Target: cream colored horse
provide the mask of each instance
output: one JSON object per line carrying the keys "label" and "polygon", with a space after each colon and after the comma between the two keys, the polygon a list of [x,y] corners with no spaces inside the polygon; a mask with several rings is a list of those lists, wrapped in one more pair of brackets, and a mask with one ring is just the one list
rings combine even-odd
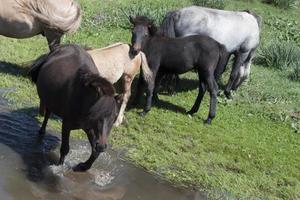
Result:
{"label": "cream colored horse", "polygon": [[81,13],[79,5],[73,0],[0,0],[0,34],[7,37],[18,38],[28,38],[40,34],[44,35],[47,39],[50,50],[55,45],[60,43],[60,39],[64,33],[68,33],[76,31],[80,24],[81,18]]}
{"label": "cream colored horse", "polygon": [[104,77],[113,84],[121,80],[122,86],[123,100],[118,117],[115,123],[116,127],[122,123],[126,106],[131,94],[131,85],[134,78],[139,72],[141,66],[142,68],[143,74],[146,82],[152,78],[152,73],[148,66],[148,64],[145,55],[142,53],[137,54],[133,59],[130,55],[130,47],[128,44],[120,43],[116,43],[107,47],[98,49],[90,50],[88,52],[93,59],[99,72],[100,76]]}

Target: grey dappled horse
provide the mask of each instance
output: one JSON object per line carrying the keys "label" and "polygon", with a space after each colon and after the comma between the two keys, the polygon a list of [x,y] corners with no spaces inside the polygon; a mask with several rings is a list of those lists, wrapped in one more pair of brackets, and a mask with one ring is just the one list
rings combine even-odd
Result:
{"label": "grey dappled horse", "polygon": [[255,51],[259,44],[261,24],[261,18],[257,15],[249,11],[238,12],[236,11],[226,11],[195,6],[191,6],[170,12],[165,17],[160,27],[160,33],[169,37],[180,37],[199,34],[209,36],[225,46],[228,52],[235,55],[234,63],[232,69],[229,81],[225,89],[226,96],[230,97],[230,91],[238,88],[245,79],[249,76],[251,61],[254,55]]}

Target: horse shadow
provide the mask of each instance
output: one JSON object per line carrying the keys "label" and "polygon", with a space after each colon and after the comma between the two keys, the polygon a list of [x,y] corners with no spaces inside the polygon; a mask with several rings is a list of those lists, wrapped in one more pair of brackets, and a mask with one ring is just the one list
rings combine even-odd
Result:
{"label": "horse shadow", "polygon": [[47,181],[45,176],[49,177],[49,170],[47,170],[48,167],[56,163],[58,159],[52,151],[58,147],[60,139],[47,131],[47,133],[42,139],[39,135],[38,132],[40,125],[38,121],[32,117],[30,117],[27,113],[35,112],[36,108],[27,108],[14,111],[11,111],[0,105],[0,143],[8,147],[18,154],[21,158],[25,166],[24,172],[29,180],[34,182],[38,182]]}
{"label": "horse shadow", "polygon": [[[145,107],[143,107],[146,103],[146,97],[144,93],[142,97],[137,97],[136,94],[136,90],[138,82],[138,77],[136,77],[133,82],[132,85],[131,90],[132,88],[132,94],[129,101],[127,108],[129,110],[136,108],[138,109],[142,109]],[[178,112],[184,114],[188,111],[185,108],[167,101],[163,100],[161,98],[157,101],[153,101],[153,107],[165,109],[170,110],[174,112]],[[179,86],[176,90],[176,92],[184,92],[196,89],[198,88],[198,82],[199,81],[191,79],[183,78],[180,81]],[[164,88],[160,88],[159,91],[159,95],[168,95],[172,96],[174,94],[169,94]],[[136,102],[136,98],[139,98],[138,102]],[[145,88],[143,88],[143,91],[145,91]]]}
{"label": "horse shadow", "polygon": [[10,74],[16,76],[30,77],[28,75],[29,68],[26,66],[29,66],[30,65],[25,63],[21,65],[13,63],[2,61],[0,61],[0,73]]}

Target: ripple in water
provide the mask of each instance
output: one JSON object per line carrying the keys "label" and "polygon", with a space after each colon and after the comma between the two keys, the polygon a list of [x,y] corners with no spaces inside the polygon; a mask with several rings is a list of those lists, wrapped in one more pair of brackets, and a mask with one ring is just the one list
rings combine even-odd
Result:
{"label": "ripple in water", "polygon": [[[110,184],[114,179],[115,178],[113,174],[117,170],[117,166],[113,166],[114,162],[113,158],[112,157],[109,153],[105,152],[100,154],[98,158],[95,162],[92,167],[87,173],[89,173],[92,177],[91,176],[91,181],[95,184],[101,187],[103,187]],[[64,177],[65,175],[70,173],[72,172],[72,168],[78,164],[79,163],[84,161],[90,156],[90,152],[91,150],[89,146],[80,144],[81,145],[76,145],[76,148],[72,148],[67,156],[63,165],[50,165],[49,168],[52,173],[60,177]]]}

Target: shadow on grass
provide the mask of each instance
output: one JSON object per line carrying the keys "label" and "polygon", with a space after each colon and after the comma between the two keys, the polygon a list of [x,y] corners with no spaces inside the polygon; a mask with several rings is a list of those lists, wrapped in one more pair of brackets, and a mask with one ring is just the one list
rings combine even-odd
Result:
{"label": "shadow on grass", "polygon": [[20,75],[25,77],[29,77],[28,74],[30,64],[28,63],[29,64],[20,65],[13,63],[2,61],[0,61],[0,73],[4,73],[9,74],[16,76],[20,76]]}
{"label": "shadow on grass", "polygon": [[[132,91],[132,94],[129,101],[127,108],[128,110],[136,108],[139,109],[143,109],[145,104],[146,104],[146,96],[144,95],[141,97],[137,97],[136,95],[136,91],[138,79],[138,75],[134,80],[131,87]],[[185,108],[181,107],[182,106],[175,105],[167,101],[166,101],[159,99],[159,101],[153,101],[152,106],[154,107],[161,108],[173,111],[174,112],[186,113],[186,112]],[[194,80],[184,79],[183,83],[179,90],[181,92],[188,90],[193,90],[193,88],[188,86],[191,86],[198,81]],[[145,91],[145,88],[143,88],[143,91]],[[158,93],[161,94],[165,94],[163,93]],[[138,98],[138,100],[135,99]]]}
{"label": "shadow on grass", "polygon": [[28,113],[33,113],[36,108],[30,108],[22,109],[15,111],[10,111],[4,107],[0,105],[0,143],[7,146],[15,152],[20,155],[25,165],[26,169],[24,170],[29,180],[35,182],[48,181],[45,177],[49,175],[47,171],[47,167],[57,162],[57,158],[51,151],[57,147],[59,143],[59,138],[48,133],[42,138],[39,136],[38,132],[40,125],[37,120],[29,116]]}

